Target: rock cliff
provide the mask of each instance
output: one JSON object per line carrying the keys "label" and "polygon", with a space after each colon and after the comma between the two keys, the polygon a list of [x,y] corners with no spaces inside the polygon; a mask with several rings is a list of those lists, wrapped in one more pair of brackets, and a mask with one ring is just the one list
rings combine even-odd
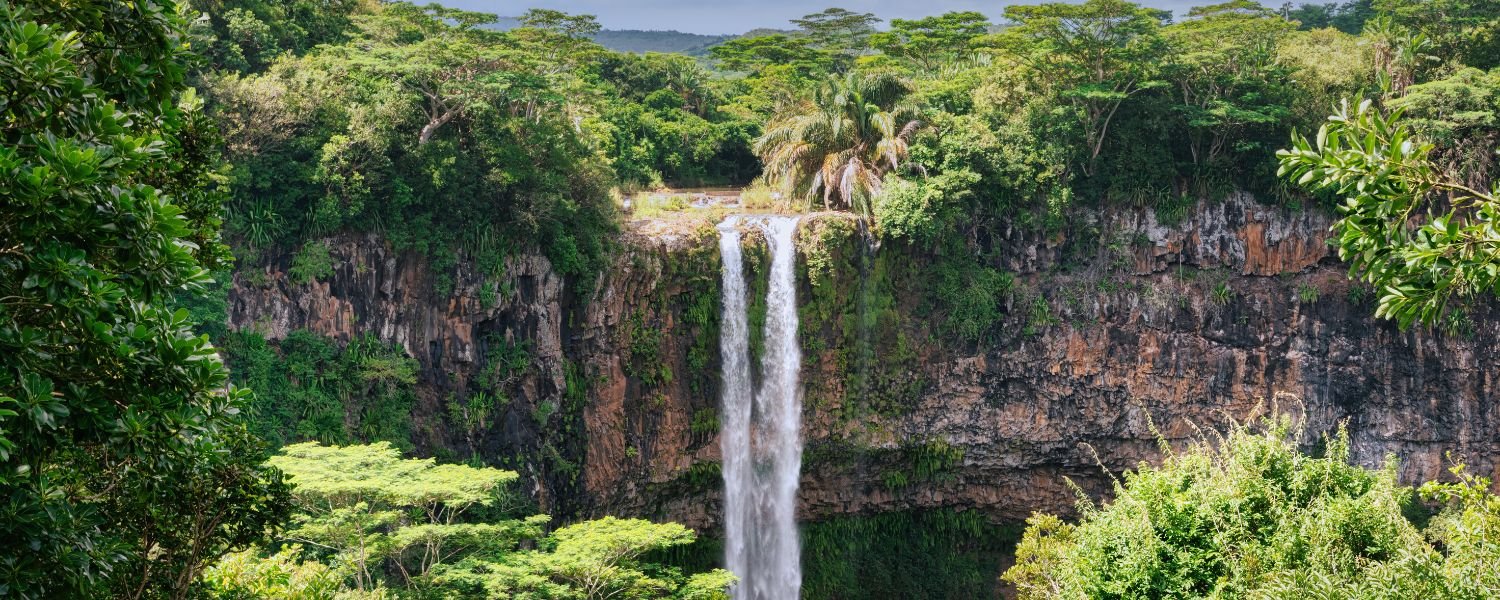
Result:
{"label": "rock cliff", "polygon": [[[1394,454],[1407,480],[1438,477],[1452,452],[1481,474],[1500,476],[1500,409],[1496,409],[1500,319],[1479,314],[1450,333],[1398,329],[1372,319],[1369,292],[1351,281],[1326,244],[1328,219],[1317,212],[1288,212],[1238,196],[1193,207],[1178,223],[1162,224],[1150,209],[1094,212],[1068,237],[1018,230],[1003,232],[990,260],[1015,277],[1002,302],[1006,318],[976,341],[951,336],[928,292],[931,258],[923,248],[891,243],[872,249],[850,219],[836,215],[809,215],[799,233],[807,448],[800,499],[804,519],[936,507],[978,510],[996,520],[1019,520],[1036,510],[1069,513],[1074,497],[1068,478],[1093,494],[1106,490],[1109,475],[1159,456],[1155,430],[1174,445],[1274,406],[1306,416],[1309,443],[1346,421],[1356,460],[1373,466]],[[230,326],[257,329],[273,340],[301,327],[342,340],[367,332],[399,345],[422,365],[413,430],[418,451],[475,455],[526,473],[542,508],[572,515],[631,514],[678,520],[694,527],[715,527],[720,485],[717,467],[718,256],[711,222],[631,222],[620,236],[613,266],[592,282],[564,279],[539,255],[514,256],[500,277],[482,275],[458,262],[452,294],[437,295],[428,260],[392,250],[374,235],[327,239],[337,266],[331,278],[298,286],[285,275],[287,260],[236,274],[230,305]],[[472,393],[480,383],[504,388],[508,402],[470,435],[448,422],[448,400]],[[495,380],[496,356],[522,348],[530,366]],[[750,279],[764,286],[763,255],[747,252]]]}

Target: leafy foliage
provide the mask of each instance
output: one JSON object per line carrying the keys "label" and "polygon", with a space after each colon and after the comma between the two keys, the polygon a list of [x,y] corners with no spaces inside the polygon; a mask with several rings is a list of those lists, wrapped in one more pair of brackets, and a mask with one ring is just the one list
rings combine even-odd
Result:
{"label": "leafy foliage", "polygon": [[514,472],[457,465],[437,465],[434,460],[402,459],[398,449],[385,442],[365,446],[329,447],[310,442],[287,446],[268,462],[286,473],[302,513],[288,538],[334,552],[336,564],[348,564],[357,590],[374,591],[382,579],[381,563],[391,563],[405,581],[423,577],[452,555],[486,544],[504,546],[535,535],[546,517],[495,524],[460,523],[460,517],[473,506],[489,506],[497,500],[496,489],[518,478]]}
{"label": "leafy foliage", "polygon": [[223,351],[233,370],[235,379],[259,391],[248,411],[250,426],[256,434],[278,445],[310,440],[333,444],[386,441],[405,447],[410,445],[410,417],[415,398],[417,363],[398,348],[378,342],[373,336],[358,337],[342,348],[332,340],[306,330],[296,330],[274,346],[254,330],[230,333],[223,341]]}
{"label": "leafy foliage", "polygon": [[1102,508],[1083,503],[1080,523],[1071,525],[1049,515],[1034,515],[1017,550],[1017,563],[1004,575],[1025,598],[1183,598],[1194,597],[1479,598],[1500,592],[1494,575],[1472,576],[1474,566],[1500,558],[1493,543],[1474,543],[1494,533],[1500,518],[1495,496],[1486,491],[1490,482],[1470,478],[1455,484],[1427,484],[1423,495],[1445,502],[1444,517],[1432,520],[1428,530],[1446,543],[1435,547],[1406,515],[1418,513],[1415,490],[1397,485],[1394,462],[1376,471],[1348,464],[1348,435],[1342,430],[1324,440],[1324,457],[1300,453],[1290,420],[1281,418],[1264,421],[1259,431],[1238,426],[1214,443],[1206,440],[1170,455],[1160,467],[1142,466],[1116,486],[1115,499]]}
{"label": "leafy foliage", "polygon": [[1027,66],[1028,80],[1046,92],[1055,94],[1070,110],[1081,136],[1082,155],[1078,165],[1085,175],[1091,174],[1122,104],[1131,97],[1164,84],[1159,78],[1161,60],[1167,49],[1160,33],[1161,24],[1169,15],[1157,10],[1143,8],[1123,0],[1089,0],[1079,5],[1058,3],[1006,7],[1006,17],[1015,23],[997,41],[1007,54]]}
{"label": "leafy foliage", "polygon": [[323,280],[333,275],[333,260],[330,254],[328,245],[323,242],[316,241],[305,244],[295,257],[288,274],[293,281],[299,283],[308,283],[315,280]]}
{"label": "leafy foliage", "polygon": [[692,543],[695,537],[692,531],[676,524],[658,524],[643,520],[607,518],[584,522],[558,529],[545,540],[543,551],[511,553],[492,560],[476,558],[460,562],[437,576],[437,584],[492,598],[539,599],[544,598],[581,599],[618,597],[635,598],[676,598],[706,600],[726,600],[728,596],[725,590],[736,580],[729,572],[718,569],[685,577],[678,570],[641,562],[639,558],[646,553]]}
{"label": "leafy foliage", "polygon": [[294,244],[342,229],[379,230],[399,246],[428,253],[438,265],[451,264],[460,248],[484,264],[499,264],[498,258],[521,247],[544,251],[562,272],[586,278],[602,267],[607,235],[614,229],[613,208],[605,192],[606,168],[585,134],[596,130],[597,113],[569,98],[591,98],[586,81],[575,71],[603,51],[585,38],[598,25],[589,19],[545,12],[530,14],[521,28],[503,33],[482,27],[494,21],[493,15],[391,2],[350,17],[351,26],[340,34],[350,40],[277,57],[259,74],[220,72],[207,75],[214,112],[227,131],[234,161],[231,233],[251,245]]}
{"label": "leafy foliage", "polygon": [[914,107],[903,102],[911,91],[909,83],[889,73],[878,72],[867,75],[851,74],[830,79],[818,89],[814,98],[796,110],[783,113],[768,125],[765,134],[756,142],[756,149],[765,163],[769,179],[810,204],[820,195],[824,208],[845,207],[867,216],[873,212],[871,199],[882,190],[884,174],[907,166],[908,142],[921,126]]}
{"label": "leafy foliage", "polygon": [[336,597],[342,588],[344,576],[336,569],[319,562],[299,560],[303,550],[301,545],[290,545],[269,556],[261,557],[259,549],[253,548],[227,555],[205,571],[203,579],[211,597],[224,599],[235,598],[251,599],[262,598],[280,598],[290,600],[324,600]]}
{"label": "leafy foliage", "polygon": [[1283,176],[1313,190],[1325,190],[1341,197],[1340,217],[1334,225],[1340,257],[1351,263],[1351,273],[1374,285],[1380,294],[1375,316],[1394,319],[1404,328],[1414,323],[1434,324],[1452,310],[1451,303],[1464,301],[1482,293],[1500,293],[1500,234],[1495,225],[1500,209],[1496,191],[1484,192],[1452,180],[1434,166],[1429,157],[1434,145],[1415,136],[1398,111],[1385,115],[1367,101],[1351,109],[1347,103],[1319,131],[1314,140],[1294,136],[1292,149],[1280,152]]}
{"label": "leafy foliage", "polygon": [[227,372],[206,337],[193,335],[187,310],[172,310],[173,294],[202,295],[210,281],[205,267],[218,267],[228,256],[218,239],[217,158],[213,130],[199,112],[203,103],[185,83],[189,66],[186,7],[170,1],[136,5],[105,1],[0,3],[0,69],[6,73],[0,108],[0,332],[0,592],[20,598],[185,595],[207,561],[254,542],[285,519],[288,499],[275,471],[259,466],[260,446],[236,416],[250,393],[227,384]]}
{"label": "leafy foliage", "polygon": [[693,542],[694,532],[676,524],[657,524],[642,520],[609,518],[572,524],[544,536],[547,515],[512,518],[503,487],[517,480],[516,472],[403,458],[399,450],[386,442],[363,446],[329,447],[312,442],[288,446],[269,461],[287,473],[300,511],[295,526],[285,535],[292,544],[277,552],[254,550],[228,556],[208,571],[204,581],[217,598],[301,598],[388,597],[390,592],[418,597],[586,599],[608,597],[722,599],[735,578],[720,569],[686,576],[681,570],[641,559],[646,553]]}
{"label": "leafy foliage", "polygon": [[889,56],[909,61],[919,69],[933,70],[964,57],[972,48],[974,42],[988,31],[990,23],[983,14],[976,12],[952,12],[941,15],[914,20],[892,19],[890,31],[871,36],[870,44]]}

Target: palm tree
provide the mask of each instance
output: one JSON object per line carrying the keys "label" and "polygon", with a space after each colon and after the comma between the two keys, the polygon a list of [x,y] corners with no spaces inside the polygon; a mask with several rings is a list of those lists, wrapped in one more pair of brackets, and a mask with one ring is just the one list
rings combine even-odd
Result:
{"label": "palm tree", "polygon": [[852,73],[832,77],[818,88],[812,100],[802,102],[774,117],[754,148],[763,161],[768,182],[811,204],[821,194],[825,209],[846,208],[867,217],[872,213],[871,199],[881,190],[883,176],[907,165],[908,143],[922,124],[917,118],[917,109],[905,101],[913,89],[910,83],[890,73],[877,72],[865,75]]}

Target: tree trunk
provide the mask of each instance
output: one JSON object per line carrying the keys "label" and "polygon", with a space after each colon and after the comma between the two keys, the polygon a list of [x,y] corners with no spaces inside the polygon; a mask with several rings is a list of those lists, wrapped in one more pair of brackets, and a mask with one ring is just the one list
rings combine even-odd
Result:
{"label": "tree trunk", "polygon": [[429,141],[436,130],[456,117],[461,110],[450,110],[437,117],[430,120],[421,130],[419,136],[419,145],[425,145]]}

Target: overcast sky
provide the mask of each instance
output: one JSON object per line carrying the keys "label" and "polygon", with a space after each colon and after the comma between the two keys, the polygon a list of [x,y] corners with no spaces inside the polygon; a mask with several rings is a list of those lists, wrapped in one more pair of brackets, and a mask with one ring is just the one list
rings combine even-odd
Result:
{"label": "overcast sky", "polygon": [[[981,11],[998,22],[1006,4],[1032,4],[1041,2],[1006,2],[998,0],[814,0],[650,0],[438,0],[445,5],[515,17],[529,7],[550,8],[570,12],[596,15],[605,29],[675,30],[709,34],[736,34],[761,27],[788,28],[788,20],[832,6],[873,13],[882,18],[918,18],[950,11]],[[1183,12],[1190,6],[1212,4],[1222,0],[1146,0],[1141,4]],[[1279,0],[1261,0],[1266,6],[1280,6]],[[412,0],[419,5],[431,0]]]}

